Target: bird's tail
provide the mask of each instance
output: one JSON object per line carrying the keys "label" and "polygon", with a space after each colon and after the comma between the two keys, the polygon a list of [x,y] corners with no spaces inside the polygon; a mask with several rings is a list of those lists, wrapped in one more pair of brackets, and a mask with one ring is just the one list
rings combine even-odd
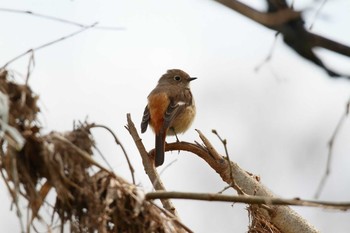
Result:
{"label": "bird's tail", "polygon": [[165,133],[160,133],[156,135],[155,140],[155,149],[156,153],[155,158],[155,166],[157,167],[163,164],[164,160],[165,146]]}

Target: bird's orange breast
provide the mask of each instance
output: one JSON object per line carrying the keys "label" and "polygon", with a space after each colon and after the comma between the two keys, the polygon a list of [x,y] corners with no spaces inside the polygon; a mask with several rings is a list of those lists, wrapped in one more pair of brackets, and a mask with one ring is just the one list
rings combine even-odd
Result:
{"label": "bird's orange breast", "polygon": [[162,93],[151,94],[148,98],[148,106],[150,114],[150,125],[156,134],[158,134],[163,126],[164,118],[165,111],[166,111],[169,105],[170,101],[166,93],[162,92]]}

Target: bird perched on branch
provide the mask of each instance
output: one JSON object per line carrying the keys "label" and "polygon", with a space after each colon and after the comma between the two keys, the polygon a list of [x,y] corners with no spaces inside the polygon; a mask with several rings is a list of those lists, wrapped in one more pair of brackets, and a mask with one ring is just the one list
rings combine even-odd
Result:
{"label": "bird perched on branch", "polygon": [[171,69],[161,76],[156,87],[151,92],[148,96],[148,103],[145,108],[141,125],[141,132],[143,133],[146,131],[149,123],[155,134],[155,167],[162,165],[164,161],[165,141],[166,135],[175,135],[178,141],[177,133],[183,133],[189,128],[193,121],[196,113],[195,103],[190,90],[190,82],[196,79],[195,77],[191,77],[185,72],[179,69]]}

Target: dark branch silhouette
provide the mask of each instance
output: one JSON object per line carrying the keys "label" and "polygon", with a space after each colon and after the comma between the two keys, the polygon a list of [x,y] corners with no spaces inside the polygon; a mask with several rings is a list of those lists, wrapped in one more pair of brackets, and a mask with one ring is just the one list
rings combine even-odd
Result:
{"label": "dark branch silhouette", "polygon": [[284,42],[298,54],[302,57],[306,59],[325,70],[331,77],[336,78],[341,77],[350,78],[350,76],[348,75],[341,74],[327,67],[319,57],[314,53],[313,49],[316,47],[320,47],[348,57],[350,57],[350,47],[308,31],[305,27],[304,21],[300,12],[294,10],[283,0],[267,0],[268,8],[266,12],[260,12],[236,0],[214,0],[240,13],[258,23],[264,26],[276,31],[281,34],[282,34]]}

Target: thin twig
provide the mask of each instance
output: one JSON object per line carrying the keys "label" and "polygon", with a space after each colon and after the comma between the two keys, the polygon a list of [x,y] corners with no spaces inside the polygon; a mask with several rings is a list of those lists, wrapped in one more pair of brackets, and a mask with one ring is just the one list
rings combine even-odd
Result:
{"label": "thin twig", "polygon": [[162,169],[159,173],[160,176],[171,166],[179,160],[175,159],[169,163],[165,166],[164,165],[164,169],[163,167]]}
{"label": "thin twig", "polygon": [[129,169],[131,173],[133,184],[135,184],[135,179],[134,175],[135,171],[132,165],[128,155],[123,145],[114,133],[109,127],[102,125],[98,125],[94,124],[89,127],[91,128],[102,128],[107,130],[111,134],[114,139],[116,143],[116,144],[120,146],[127,161],[129,168]]}
{"label": "thin twig", "polygon": [[255,72],[258,72],[261,68],[264,65],[270,61],[272,57],[274,51],[276,47],[278,35],[280,35],[280,32],[276,32],[274,36],[274,39],[269,51],[267,55],[263,61],[254,68]]}
{"label": "thin twig", "polygon": [[[231,162],[228,151],[227,146],[227,140],[222,138],[218,133],[217,131],[213,129],[212,131],[219,139],[222,143],[224,147],[225,151],[225,153],[228,164],[232,163]],[[231,179],[231,183],[230,186],[232,186],[240,195],[244,195],[245,194],[241,188],[237,185],[234,179],[233,173],[232,166],[229,166],[230,175]]]}
{"label": "thin twig", "polygon": [[[46,19],[68,24],[84,28],[89,27],[89,25],[83,24],[68,20],[52,16],[42,14],[31,11],[21,10],[5,8],[0,8],[0,11],[7,12],[15,13],[26,14]],[[115,27],[101,26],[97,26],[93,28],[95,29],[110,30],[125,30],[125,28],[123,27]]]}
{"label": "thin twig", "polygon": [[62,41],[72,37],[85,31],[96,26],[99,23],[95,22],[89,26],[87,26],[77,31],[67,35],[54,40],[39,46],[35,48],[29,49],[29,50],[18,55],[10,60],[4,65],[0,68],[0,69],[4,69],[10,64],[13,62],[29,53],[37,51],[43,48],[47,47],[51,45]]}
{"label": "thin twig", "polygon": [[103,154],[101,150],[95,145],[93,145],[94,150],[95,149],[102,159],[106,164],[111,171],[113,171],[113,168],[112,167],[106,158]]}
{"label": "thin twig", "polygon": [[33,69],[35,65],[34,52],[32,49],[31,54],[29,60],[27,69],[27,73],[25,81],[25,85],[28,86],[28,82],[31,74],[32,72],[32,67]]}
{"label": "thin twig", "polygon": [[216,135],[222,143],[224,147],[225,153],[226,156],[229,157],[229,155],[227,147],[227,140],[222,138],[219,134],[214,128],[212,131],[212,133]]}
{"label": "thin twig", "polygon": [[350,202],[333,202],[321,201],[303,200],[298,198],[290,199],[261,196],[241,195],[225,195],[214,193],[201,193],[179,192],[172,192],[158,191],[156,192],[145,193],[146,200],[161,199],[165,198],[193,200],[212,201],[230,202],[250,204],[256,204],[277,205],[300,206],[317,207],[331,209],[336,209],[345,211],[350,209]]}
{"label": "thin twig", "polygon": [[333,149],[334,143],[338,135],[340,130],[349,114],[350,108],[350,99],[349,99],[346,105],[345,111],[344,112],[339,120],[331,137],[328,144],[328,153],[326,167],[325,171],[319,184],[316,192],[314,196],[316,200],[317,199],[318,199],[325,185],[325,183],[331,171],[331,162],[333,155]]}
{"label": "thin twig", "polygon": [[216,150],[209,141],[201,132],[200,130],[196,129],[197,133],[198,131],[199,136],[204,144],[206,148],[211,155],[214,159],[215,160],[223,160],[223,158]]}
{"label": "thin twig", "polygon": [[217,193],[221,194],[232,187],[231,185],[227,185],[229,186],[225,186],[225,187]]}
{"label": "thin twig", "polygon": [[318,18],[318,17],[320,13],[327,1],[328,0],[323,0],[319,7],[318,8],[313,19],[311,24],[309,28],[309,30],[312,30],[317,18]]}

